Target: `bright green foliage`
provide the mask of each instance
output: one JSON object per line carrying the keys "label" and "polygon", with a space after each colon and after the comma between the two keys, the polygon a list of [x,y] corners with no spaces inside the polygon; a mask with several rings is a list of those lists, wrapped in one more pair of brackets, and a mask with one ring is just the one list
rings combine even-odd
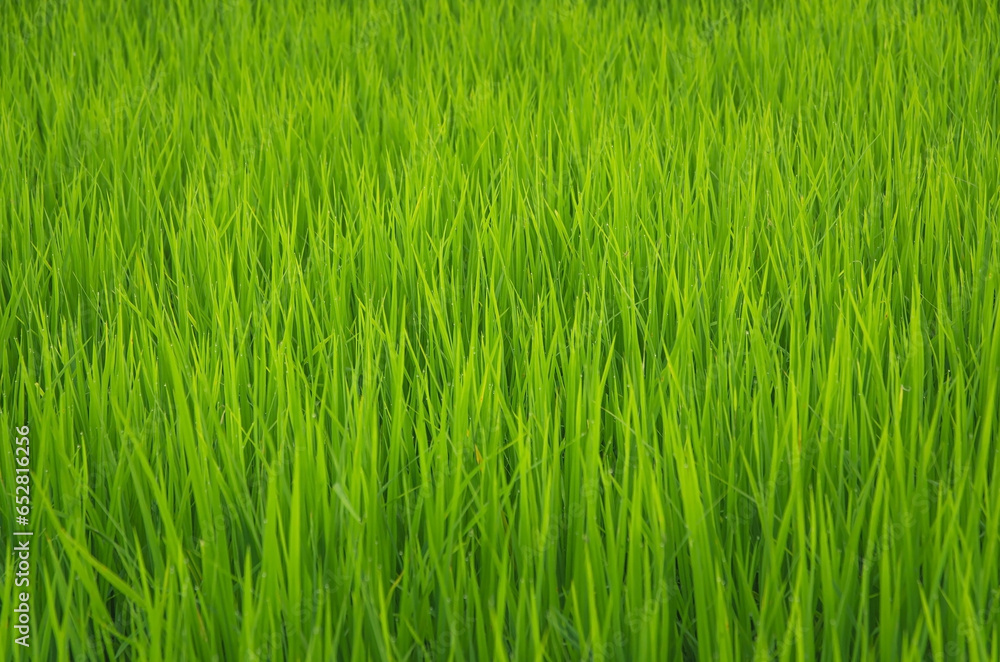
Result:
{"label": "bright green foliage", "polygon": [[0,449],[1,657],[47,660],[453,659],[1000,660],[1000,101],[1000,16],[995,2],[669,2],[407,2],[316,7],[313,2],[13,0],[0,5],[0,416],[6,440],[25,422],[31,426],[35,495],[34,646],[26,651],[12,642],[13,444]]}

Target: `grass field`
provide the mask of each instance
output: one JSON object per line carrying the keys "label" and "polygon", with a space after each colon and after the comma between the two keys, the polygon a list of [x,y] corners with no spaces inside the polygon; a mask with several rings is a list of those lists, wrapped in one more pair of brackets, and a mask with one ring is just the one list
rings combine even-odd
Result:
{"label": "grass field", "polygon": [[[0,659],[73,660],[975,660],[1000,660],[1000,16],[995,2],[878,1],[599,3],[429,0],[370,3],[43,0],[0,5],[0,453]],[[30,647],[17,644],[19,559],[17,529],[30,530]],[[16,522],[15,483],[30,475],[30,524]],[[30,439],[30,472],[17,473],[20,435]]]}

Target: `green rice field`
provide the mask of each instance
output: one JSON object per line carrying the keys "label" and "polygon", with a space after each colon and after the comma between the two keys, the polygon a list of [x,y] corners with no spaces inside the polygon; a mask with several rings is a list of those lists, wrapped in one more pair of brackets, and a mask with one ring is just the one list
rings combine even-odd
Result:
{"label": "green rice field", "polygon": [[0,570],[0,660],[439,660],[1000,661],[1000,8],[995,2],[916,0],[463,1],[11,0],[0,2]]}

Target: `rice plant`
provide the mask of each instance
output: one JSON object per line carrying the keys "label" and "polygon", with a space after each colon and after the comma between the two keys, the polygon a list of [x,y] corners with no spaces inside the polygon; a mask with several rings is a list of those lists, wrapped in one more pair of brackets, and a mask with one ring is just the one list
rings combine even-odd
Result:
{"label": "rice plant", "polygon": [[[14,0],[0,4],[0,424],[8,441],[0,449],[0,658],[15,660],[1000,660],[1000,134],[1000,11],[994,2],[856,0],[623,2],[421,0],[412,2]],[[22,526],[15,485],[30,474],[30,519]],[[30,571],[22,588],[17,545],[31,538]],[[25,647],[18,604],[27,589],[31,628]],[[18,442],[30,436],[30,472],[19,472]]]}

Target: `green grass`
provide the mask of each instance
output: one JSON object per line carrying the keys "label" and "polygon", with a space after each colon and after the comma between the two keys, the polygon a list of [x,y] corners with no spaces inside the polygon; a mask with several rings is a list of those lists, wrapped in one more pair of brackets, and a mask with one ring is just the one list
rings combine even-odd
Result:
{"label": "green grass", "polygon": [[[459,659],[1000,660],[1000,133],[1000,16],[995,2],[852,1],[647,3],[491,2],[350,3],[40,0],[2,3],[0,17],[0,423],[7,441],[0,450],[0,658],[49,660]],[[14,428],[31,426],[33,560],[31,649],[13,644]]]}

